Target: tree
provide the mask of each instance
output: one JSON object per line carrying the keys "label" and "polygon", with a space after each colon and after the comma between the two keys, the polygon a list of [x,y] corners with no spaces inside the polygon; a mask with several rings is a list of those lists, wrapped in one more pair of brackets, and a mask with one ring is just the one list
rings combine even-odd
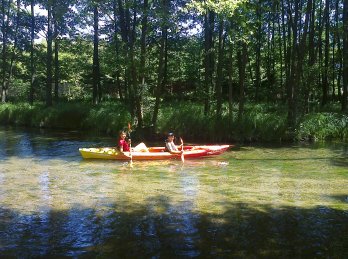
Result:
{"label": "tree", "polygon": [[93,44],[93,96],[93,104],[98,104],[101,100],[101,94],[100,75],[99,54],[99,14],[98,9],[99,7],[97,2],[93,2],[93,17],[94,21],[93,26],[94,31]]}
{"label": "tree", "polygon": [[52,69],[53,55],[52,57],[53,51],[52,46],[53,42],[52,21],[52,0],[48,0],[46,4],[47,12],[47,53],[46,57],[47,62],[46,83],[46,106],[52,106],[52,91],[53,73]]}
{"label": "tree", "polygon": [[167,66],[168,34],[168,22],[169,8],[170,0],[161,0],[162,17],[162,22],[160,46],[159,54],[158,69],[158,75],[156,93],[156,98],[155,103],[152,120],[152,125],[153,123],[155,129],[156,126],[161,96],[166,83]]}
{"label": "tree", "polygon": [[344,0],[343,15],[343,56],[344,63],[343,68],[343,88],[342,105],[342,109],[343,111],[347,111],[348,107],[348,60],[348,0]]}

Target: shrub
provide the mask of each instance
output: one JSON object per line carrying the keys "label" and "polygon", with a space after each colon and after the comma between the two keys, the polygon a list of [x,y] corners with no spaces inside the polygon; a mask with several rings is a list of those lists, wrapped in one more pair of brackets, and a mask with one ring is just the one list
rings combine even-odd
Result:
{"label": "shrub", "polygon": [[348,116],[344,114],[336,113],[332,113],[326,112],[324,113],[312,113],[305,116],[302,120],[296,132],[297,139],[301,140],[305,139],[314,140],[324,140],[335,139],[348,140]]}

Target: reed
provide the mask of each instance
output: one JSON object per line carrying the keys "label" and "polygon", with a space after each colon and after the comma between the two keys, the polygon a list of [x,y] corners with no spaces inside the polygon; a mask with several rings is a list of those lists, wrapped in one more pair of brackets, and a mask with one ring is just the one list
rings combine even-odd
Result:
{"label": "reed", "polygon": [[[203,105],[191,101],[180,102],[171,101],[162,105],[159,113],[157,126],[155,132],[151,131],[151,136],[139,135],[140,138],[151,138],[162,136],[167,132],[172,131],[178,136],[182,136],[187,141],[206,142],[274,142],[300,140],[348,140],[348,115],[337,112],[321,112],[311,113],[303,116],[294,133],[289,134],[287,127],[287,109],[285,105],[264,103],[260,104],[247,103],[242,116],[238,117],[238,105],[233,106],[231,115],[227,106],[223,106],[220,117],[213,111],[204,115]],[[93,107],[89,103],[81,102],[69,102],[56,104],[52,107],[46,107],[42,104],[38,103],[31,105],[24,103],[8,104],[0,104],[0,124],[47,128],[57,128],[73,130],[82,130],[117,136],[119,130],[125,127],[131,121],[131,115],[123,103],[115,101],[108,101]],[[152,111],[149,107],[144,114],[144,118],[150,118]]]}
{"label": "reed", "polygon": [[321,140],[341,140],[348,141],[348,117],[346,114],[329,112],[323,112],[321,113],[314,113],[308,114],[304,116],[299,126],[296,130],[296,138],[299,140],[310,140],[314,141]]}

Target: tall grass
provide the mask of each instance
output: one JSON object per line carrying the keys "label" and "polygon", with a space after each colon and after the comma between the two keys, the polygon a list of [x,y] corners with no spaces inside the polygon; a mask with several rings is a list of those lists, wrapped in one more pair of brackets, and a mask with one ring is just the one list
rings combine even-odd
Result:
{"label": "tall grass", "polygon": [[[294,135],[287,132],[287,106],[277,104],[255,104],[247,103],[242,117],[238,118],[238,108],[236,104],[230,115],[227,106],[223,106],[222,113],[217,117],[214,111],[206,115],[201,104],[187,101],[183,102],[172,102],[162,104],[159,114],[156,132],[143,134],[138,129],[138,138],[163,137],[167,132],[172,131],[178,136],[182,136],[187,141],[216,142],[230,142],[235,141],[246,142],[279,142],[285,140],[294,140]],[[131,121],[131,117],[126,107],[121,102],[109,101],[96,106],[81,102],[61,103],[47,109],[43,104],[36,104],[32,106],[28,104],[0,104],[0,125],[9,124],[36,127],[69,129],[74,130],[85,130],[115,135],[121,129]],[[310,113],[303,117],[301,122],[295,131],[295,140],[322,140],[333,139],[348,140],[348,115],[332,112]],[[152,110],[150,106],[146,110],[145,118],[150,118]]]}
{"label": "tall grass", "polygon": [[104,103],[101,105],[94,107],[87,103],[60,103],[52,107],[46,107],[41,104],[36,104],[32,106],[28,104],[21,103],[17,104],[0,104],[0,123],[3,125],[15,125],[46,128],[57,128],[73,130],[90,130],[112,134],[116,134],[119,129],[123,128],[130,119],[130,116],[128,112],[122,104],[113,102],[111,103]]}
{"label": "tall grass", "polygon": [[299,126],[296,130],[296,135],[297,139],[302,140],[329,140],[336,139],[348,141],[348,116],[344,114],[328,112],[324,112],[322,113],[312,113],[305,116],[302,120]]}
{"label": "tall grass", "polygon": [[223,107],[222,115],[218,118],[213,112],[208,115],[204,114],[202,106],[194,103],[185,102],[179,102],[174,104],[169,104],[162,108],[159,117],[159,130],[163,132],[170,131],[174,131],[178,134],[190,139],[195,140],[228,141],[280,141],[286,137],[286,109],[275,105],[265,104],[247,104],[242,118],[238,118],[237,105],[233,109],[232,117],[230,117],[227,107]]}

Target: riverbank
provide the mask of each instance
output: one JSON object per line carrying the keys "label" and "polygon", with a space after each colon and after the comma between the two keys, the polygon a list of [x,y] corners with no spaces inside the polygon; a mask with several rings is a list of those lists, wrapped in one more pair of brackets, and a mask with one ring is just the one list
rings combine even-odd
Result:
{"label": "riverbank", "polygon": [[[221,119],[218,123],[214,115],[204,115],[201,105],[191,102],[171,102],[162,107],[159,114],[157,128],[148,127],[140,129],[135,129],[133,136],[140,139],[162,139],[164,134],[169,131],[174,131],[177,135],[184,136],[186,140],[194,141],[235,142],[275,142],[305,140],[315,141],[320,140],[333,140],[348,141],[348,115],[333,111],[320,111],[303,116],[294,130],[289,131],[286,124],[286,107],[278,104],[246,104],[244,116],[241,120],[237,120],[237,106],[231,119],[226,108],[221,115]],[[41,103],[30,105],[26,103],[9,103],[0,105],[0,124],[30,127],[89,131],[106,134],[112,136],[117,135],[119,130],[123,128],[132,120],[130,114],[124,105],[119,102],[106,102],[96,106],[92,106],[88,103],[83,102],[59,103],[52,107],[46,107]],[[150,125],[151,113],[144,113],[145,125]]]}

